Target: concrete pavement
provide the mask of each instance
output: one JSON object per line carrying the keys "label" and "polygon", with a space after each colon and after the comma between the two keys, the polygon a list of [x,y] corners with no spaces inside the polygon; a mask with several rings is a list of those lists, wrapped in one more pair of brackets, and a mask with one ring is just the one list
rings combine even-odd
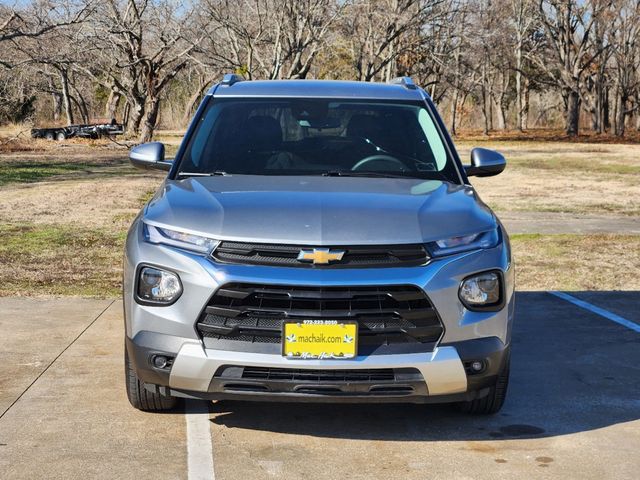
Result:
{"label": "concrete pavement", "polygon": [[[581,478],[635,478],[640,467],[640,334],[544,292],[518,293],[516,323],[513,334],[512,384],[503,412],[493,417],[476,417],[459,414],[445,406],[381,405],[308,405],[219,402],[210,405],[210,413],[200,418],[209,425],[215,473],[217,479],[304,478],[407,479]],[[130,407],[125,397],[122,367],[122,311],[120,302],[74,299],[20,299],[0,298],[0,328],[7,347],[0,350],[3,368],[0,386],[1,413],[13,404],[0,419],[0,479],[67,478],[189,478],[187,447],[200,448],[188,434],[183,413],[143,414]],[[577,297],[636,322],[640,292],[575,293]]]}
{"label": "concrete pavement", "polygon": [[589,215],[554,212],[546,212],[524,211],[520,212],[500,211],[498,216],[510,234],[600,234],[604,233],[624,235],[640,234],[640,217],[634,216],[599,215]]}

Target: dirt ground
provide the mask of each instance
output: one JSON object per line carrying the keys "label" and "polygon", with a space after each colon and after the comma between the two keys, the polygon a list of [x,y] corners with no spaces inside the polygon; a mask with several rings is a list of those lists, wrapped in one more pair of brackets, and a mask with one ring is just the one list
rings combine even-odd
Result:
{"label": "dirt ground", "polygon": [[[119,292],[122,245],[128,225],[162,181],[162,173],[144,172],[132,168],[127,161],[127,148],[107,141],[69,141],[61,143],[22,140],[0,146],[0,234],[3,239],[0,249],[0,295],[64,295],[115,296]],[[571,221],[580,222],[581,215],[605,222],[617,219],[640,223],[640,145],[598,144],[473,138],[456,141],[464,162],[473,146],[499,149],[508,159],[507,171],[497,177],[472,179],[482,198],[499,214],[508,218],[526,217],[527,213],[556,215],[561,212],[573,215]],[[640,235],[546,235],[514,235],[512,241],[518,269],[518,287],[529,289],[583,289],[640,288],[635,272],[639,267]],[[160,135],[174,152],[181,137],[171,131]],[[580,272],[575,275],[556,272]]]}

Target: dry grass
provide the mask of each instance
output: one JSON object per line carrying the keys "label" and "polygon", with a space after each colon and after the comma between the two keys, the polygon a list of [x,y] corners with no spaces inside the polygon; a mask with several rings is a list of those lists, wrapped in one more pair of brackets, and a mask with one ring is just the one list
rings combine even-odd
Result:
{"label": "dry grass", "polygon": [[127,160],[127,150],[106,140],[86,140],[74,139],[63,142],[31,141],[41,147],[0,153],[0,286],[0,295],[78,295],[98,297],[119,295],[123,244],[127,229],[136,214],[162,181],[162,173],[142,172],[131,167]]}
{"label": "dry grass", "polygon": [[[38,147],[0,154],[0,295],[78,295],[103,297],[119,295],[123,241],[130,222],[161,182],[164,174],[140,172],[127,164],[127,149],[102,141],[73,140],[65,142],[35,142]],[[601,213],[612,215],[638,215],[640,211],[639,146],[630,145],[545,143],[503,141],[485,142],[480,145],[505,151],[510,164],[507,171],[498,177],[473,180],[483,198],[500,211],[538,210]],[[640,236],[594,235],[516,235],[513,239],[518,289],[604,290],[640,288],[635,272],[640,268]],[[176,149],[180,132],[167,132],[164,138],[173,144],[169,154]],[[473,143],[461,141],[462,150],[469,150]]]}
{"label": "dry grass", "polygon": [[516,130],[498,131],[493,131],[488,135],[484,135],[480,129],[460,131],[456,138],[462,140],[475,142],[475,143],[487,141],[494,142],[500,142],[504,141],[509,142],[537,143],[558,142],[564,142],[572,144],[579,144],[583,143],[592,144],[625,144],[640,143],[640,131],[631,128],[626,130],[624,137],[618,137],[610,133],[604,133],[600,134],[582,128],[579,135],[575,137],[569,137],[564,130],[560,129],[546,128],[534,128],[521,132]]}
{"label": "dry grass", "polygon": [[15,295],[31,296],[36,295],[78,295],[94,297],[110,297],[119,295],[121,287],[121,269],[124,238],[126,229],[91,229],[79,228],[72,225],[57,226],[47,225],[0,225],[0,235],[3,240],[0,244],[0,296]]}
{"label": "dry grass", "polygon": [[513,254],[516,265],[516,288],[522,290],[640,290],[640,277],[636,274],[640,269],[640,235],[540,235],[512,235]]}
{"label": "dry grass", "polygon": [[468,159],[471,148],[478,145],[499,150],[507,157],[507,168],[504,173],[496,177],[482,178],[473,178],[472,182],[482,197],[497,213],[509,211],[544,211],[582,214],[623,215],[640,216],[640,145],[604,145],[574,144],[554,142],[544,143],[520,142],[479,142],[458,141],[458,147],[464,162]]}

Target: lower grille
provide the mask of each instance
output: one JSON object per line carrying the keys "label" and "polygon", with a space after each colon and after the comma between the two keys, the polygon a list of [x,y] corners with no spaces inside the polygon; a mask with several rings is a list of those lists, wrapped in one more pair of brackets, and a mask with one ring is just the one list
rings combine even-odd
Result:
{"label": "lower grille", "polygon": [[215,373],[209,388],[209,392],[216,392],[240,394],[288,394],[297,397],[311,396],[350,397],[401,397],[411,395],[420,395],[424,396],[428,394],[423,375],[415,368],[345,369],[299,369],[289,368],[222,365]]}
{"label": "lower grille", "polygon": [[377,346],[404,343],[432,343],[437,341],[443,333],[443,327],[434,308],[422,290],[414,286],[358,287],[307,287],[235,283],[222,286],[211,299],[197,323],[197,330],[203,338],[257,344],[280,344],[283,322],[310,319],[343,320],[357,320],[359,327],[359,347],[364,352]]}
{"label": "lower grille", "polygon": [[329,264],[316,265],[299,261],[298,256],[301,250],[313,248],[309,246],[247,243],[223,241],[211,255],[214,260],[222,263],[311,268],[334,268],[347,267],[351,268],[370,267],[396,267],[421,265],[427,262],[429,258],[424,246],[419,244],[399,245],[386,245],[322,247],[344,251],[342,260]]}
{"label": "lower grille", "polygon": [[355,382],[359,381],[368,382],[393,381],[395,377],[393,369],[375,369],[353,370],[318,370],[296,369],[253,367],[245,367],[241,378],[246,379],[273,380],[303,381],[316,382]]}

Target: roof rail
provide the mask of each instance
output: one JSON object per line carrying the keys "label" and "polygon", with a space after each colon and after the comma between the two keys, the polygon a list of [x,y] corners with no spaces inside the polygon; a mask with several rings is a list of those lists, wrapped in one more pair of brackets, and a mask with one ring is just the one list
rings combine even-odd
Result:
{"label": "roof rail", "polygon": [[408,89],[413,90],[417,89],[417,87],[411,77],[407,76],[402,76],[404,77],[398,77],[393,79],[388,83],[394,84],[401,85]]}
{"label": "roof rail", "polygon": [[224,74],[221,84],[231,86],[236,83],[244,80],[244,76],[236,74],[232,74],[228,73],[230,74]]}

